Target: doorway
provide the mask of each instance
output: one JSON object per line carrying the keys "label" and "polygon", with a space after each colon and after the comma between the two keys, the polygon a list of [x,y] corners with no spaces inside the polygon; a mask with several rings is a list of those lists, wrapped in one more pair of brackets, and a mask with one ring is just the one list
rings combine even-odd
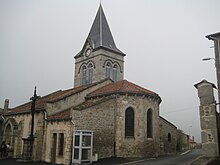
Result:
{"label": "doorway", "polygon": [[55,164],[56,162],[56,155],[57,141],[57,134],[55,133],[53,133],[52,140],[51,154],[51,163]]}

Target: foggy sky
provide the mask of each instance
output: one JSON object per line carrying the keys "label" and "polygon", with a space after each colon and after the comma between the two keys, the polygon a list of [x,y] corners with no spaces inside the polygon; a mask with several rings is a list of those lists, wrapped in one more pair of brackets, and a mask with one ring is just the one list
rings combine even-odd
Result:
{"label": "foggy sky", "polygon": [[[216,84],[216,78],[214,61],[202,62],[201,58],[210,57],[214,57],[214,49],[209,47],[214,44],[204,37],[215,32],[220,32],[220,0],[165,0],[102,0],[102,5],[117,47],[126,54],[125,61],[125,79],[157,93],[161,96],[162,100],[160,107],[160,115],[170,121],[186,133],[195,136],[197,141],[200,141],[199,102],[197,95],[197,90],[192,86],[204,79]],[[37,93],[42,96],[61,89],[67,89],[73,87],[74,63],[74,56],[81,50],[92,24],[99,6],[100,0],[31,0],[0,0],[0,107],[3,107],[5,98],[9,99],[11,108],[22,104],[29,101],[33,94],[34,86],[37,85]]]}

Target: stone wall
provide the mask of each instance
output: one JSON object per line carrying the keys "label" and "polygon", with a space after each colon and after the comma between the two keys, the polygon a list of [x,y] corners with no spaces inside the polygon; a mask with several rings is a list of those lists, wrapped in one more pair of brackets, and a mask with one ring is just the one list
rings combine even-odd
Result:
{"label": "stone wall", "polygon": [[[121,96],[117,96],[117,101],[116,105],[117,109],[116,118],[116,156],[121,157],[157,157],[159,153],[159,104],[158,100],[143,96],[134,96],[125,95]],[[127,137],[125,137],[125,112],[127,108],[128,108],[131,107],[134,111],[134,136],[133,138]],[[152,118],[153,134],[152,138],[147,138],[147,112],[150,108],[152,111]]]}
{"label": "stone wall", "polygon": [[171,123],[165,119],[161,117],[160,118],[159,122],[160,124],[160,154],[175,153],[176,153],[177,136],[177,127],[175,126]]}
{"label": "stone wall", "polygon": [[[2,128],[4,132],[8,124],[10,124],[17,127],[15,130],[14,127],[11,136],[12,137],[10,141],[12,149],[12,154],[13,158],[20,158],[22,157],[23,149],[23,143],[22,138],[26,138],[29,136],[30,130],[31,118],[31,114],[29,113],[25,113],[21,114],[17,114],[7,115],[5,116],[6,120]],[[43,122],[43,116],[44,118],[43,112],[38,112],[40,113],[35,113],[34,128],[35,141],[36,140],[38,140],[41,144],[42,142],[42,137],[40,137],[36,134],[36,130],[42,129],[38,127],[39,122]],[[38,153],[34,154],[34,160],[41,161],[42,149],[37,147]],[[5,134],[6,136],[5,131],[3,135],[3,140],[5,140],[6,139]],[[14,122],[15,123],[11,123],[10,120],[11,118]],[[41,135],[43,130],[41,130]]]}
{"label": "stone wall", "polygon": [[47,103],[46,108],[47,115],[50,115],[55,114],[59,112],[63,111],[69,108],[77,105],[85,101],[85,96],[89,93],[90,93],[95,90],[99,88],[112,82],[111,80],[103,80],[103,82],[101,82],[90,87],[85,90],[81,91],[82,92],[77,93],[65,98],[52,103]]}
{"label": "stone wall", "polygon": [[114,156],[114,151],[115,131],[115,110],[116,108],[115,99],[111,99],[96,105],[85,109],[79,110],[73,110],[72,116],[75,124],[75,130],[90,130],[94,132],[93,135],[93,155],[98,153],[98,158],[104,158]]}
{"label": "stone wall", "polygon": [[[64,164],[66,165],[70,163],[71,162],[72,150],[72,133],[74,126],[71,121],[54,121],[52,122],[47,122],[47,126],[45,138],[45,159],[43,159],[47,162],[52,162],[52,151],[56,150],[56,156],[55,160],[56,164]],[[64,150],[63,155],[59,155],[58,152],[59,141],[59,137],[62,132],[64,135]],[[57,135],[56,144],[56,149],[53,149],[52,144],[53,146],[53,134],[55,134]]]}
{"label": "stone wall", "polygon": [[93,75],[93,79],[92,83],[97,82],[101,80],[106,78],[106,72],[105,65],[107,60],[109,60],[112,65],[117,64],[118,64],[119,67],[118,78],[119,81],[124,79],[124,56],[116,54],[110,51],[107,51],[103,49],[99,49],[94,52],[93,51],[89,57],[86,57],[85,55],[76,59],[75,66],[74,83],[74,87],[77,87],[82,85],[82,76],[81,69],[82,64],[88,65],[91,61],[95,66],[94,65]]}
{"label": "stone wall", "polygon": [[200,101],[200,109],[199,107],[200,115],[200,119],[202,143],[202,151],[205,156],[212,157],[219,157],[219,149],[218,134],[217,121],[216,102],[214,97],[214,93],[213,88],[216,88],[215,85],[205,80],[204,80],[199,83],[194,85],[198,90],[198,94]]}

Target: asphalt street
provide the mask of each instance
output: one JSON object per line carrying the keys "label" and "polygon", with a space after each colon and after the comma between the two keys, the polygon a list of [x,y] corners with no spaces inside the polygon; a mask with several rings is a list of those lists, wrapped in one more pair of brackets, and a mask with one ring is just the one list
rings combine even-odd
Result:
{"label": "asphalt street", "polygon": [[132,163],[129,163],[129,165],[189,165],[196,159],[200,156],[201,156],[201,151],[199,150],[194,150],[184,153],[171,156],[160,157],[156,159],[142,160],[137,161]]}
{"label": "asphalt street", "polygon": [[[94,165],[188,165],[201,155],[201,151],[199,150],[193,150],[188,152],[180,154],[169,156],[164,156],[154,159],[134,159],[116,158],[109,158],[100,160],[97,162],[93,162]],[[18,161],[15,159],[0,159],[0,165],[52,165],[51,163],[39,162],[22,162]]]}

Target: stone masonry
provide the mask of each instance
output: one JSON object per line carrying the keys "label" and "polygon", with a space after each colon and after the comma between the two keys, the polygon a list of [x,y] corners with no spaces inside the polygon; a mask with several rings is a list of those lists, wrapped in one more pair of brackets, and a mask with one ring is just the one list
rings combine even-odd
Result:
{"label": "stone masonry", "polygon": [[213,91],[213,88],[216,88],[215,85],[205,80],[204,80],[199,83],[194,85],[198,90],[198,94],[200,101],[200,109],[199,107],[200,115],[201,130],[202,140],[202,151],[205,156],[212,157],[217,157],[219,156],[218,139],[217,125],[216,108],[216,104]]}

